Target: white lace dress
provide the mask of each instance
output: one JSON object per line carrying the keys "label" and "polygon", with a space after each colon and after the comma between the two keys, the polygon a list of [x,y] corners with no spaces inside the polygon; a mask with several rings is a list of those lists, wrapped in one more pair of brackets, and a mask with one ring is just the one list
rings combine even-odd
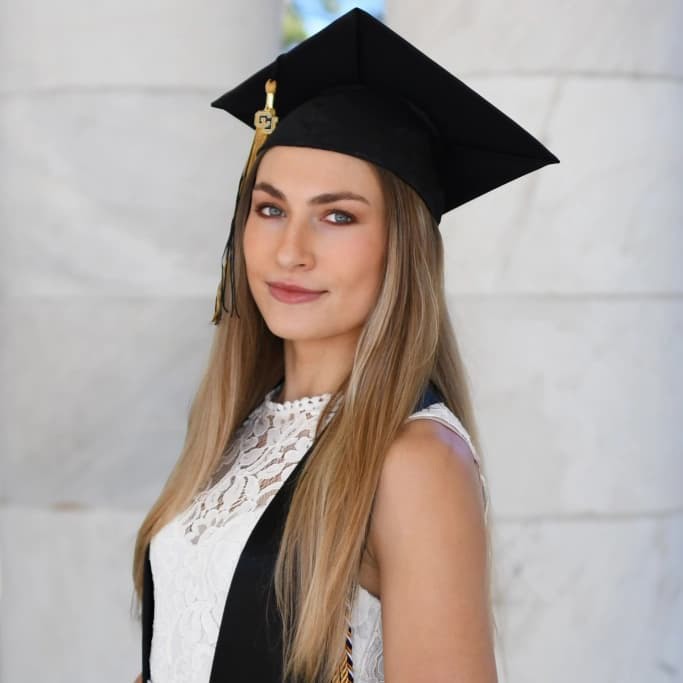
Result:
{"label": "white lace dress", "polygon": [[[237,431],[232,447],[224,458],[209,487],[197,495],[190,506],[161,529],[151,540],[150,559],[153,575],[155,609],[150,659],[150,673],[152,683],[208,683],[221,620],[232,577],[246,541],[267,505],[311,445],[319,415],[332,394],[324,394],[279,403],[272,400],[279,386],[266,394],[263,402],[248,417]],[[380,601],[359,585],[351,615],[354,679],[355,683],[384,683]],[[442,402],[411,414],[408,419],[425,418],[436,419],[457,432],[467,441],[478,463],[478,457],[466,431],[456,416]],[[486,483],[480,470],[483,490],[488,511]]]}

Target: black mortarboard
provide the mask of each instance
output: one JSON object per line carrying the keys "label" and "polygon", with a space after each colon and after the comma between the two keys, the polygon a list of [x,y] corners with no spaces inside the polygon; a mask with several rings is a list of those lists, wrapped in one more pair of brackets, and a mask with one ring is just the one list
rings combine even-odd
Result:
{"label": "black mortarboard", "polygon": [[[242,178],[249,168],[258,149],[279,145],[305,146],[341,152],[367,160],[392,171],[416,190],[438,223],[444,213],[484,193],[559,159],[522,127],[395,32],[363,10],[354,8],[314,35],[306,39],[211,103],[257,130]],[[226,253],[232,258],[232,231],[223,257],[223,275],[216,300],[214,322],[218,322],[224,297]],[[265,88],[268,93],[266,106],[261,110]],[[234,281],[231,300],[234,306]]]}

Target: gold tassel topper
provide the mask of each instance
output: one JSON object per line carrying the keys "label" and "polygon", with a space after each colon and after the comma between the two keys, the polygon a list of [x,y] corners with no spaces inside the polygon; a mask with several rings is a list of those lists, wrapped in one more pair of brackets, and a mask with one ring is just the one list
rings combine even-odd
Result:
{"label": "gold tassel topper", "polygon": [[[254,123],[255,133],[247,160],[239,181],[235,207],[235,211],[238,206],[243,182],[254,162],[256,155],[268,136],[275,130],[278,120],[274,107],[274,98],[277,86],[275,79],[268,79],[265,84],[266,101],[263,109],[256,111],[254,115]],[[234,223],[235,217],[233,212],[230,234],[222,256],[221,273],[221,280],[216,293],[214,313],[211,323],[218,324],[222,316],[222,312],[226,279],[226,272],[229,262],[230,268],[231,290],[231,306],[235,308],[234,257],[233,239],[234,235]]]}
{"label": "gold tassel topper", "polygon": [[255,133],[243,176],[246,176],[251,166],[258,151],[268,137],[275,129],[279,120],[275,113],[274,104],[274,97],[276,90],[276,81],[272,79],[267,79],[265,86],[266,100],[264,108],[254,113],[254,123]]}

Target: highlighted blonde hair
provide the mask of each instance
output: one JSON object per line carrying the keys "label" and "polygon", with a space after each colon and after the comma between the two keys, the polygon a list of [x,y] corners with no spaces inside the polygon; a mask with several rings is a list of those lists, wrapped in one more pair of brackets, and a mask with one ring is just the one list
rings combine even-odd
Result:
{"label": "highlighted blonde hair", "polygon": [[[468,383],[445,300],[442,238],[436,222],[415,190],[389,171],[371,164],[381,185],[384,200],[387,237],[383,280],[376,302],[360,333],[350,373],[328,402],[319,418],[315,444],[301,471],[288,514],[275,567],[274,589],[283,624],[283,671],[285,680],[308,682],[332,679],[344,649],[347,602],[354,597],[369,527],[373,501],[384,457],[429,379],[436,385],[446,404],[466,428],[478,453],[480,445],[469,395]],[[187,431],[181,454],[158,498],[141,524],[135,545],[133,576],[138,602],[141,597],[145,547],[157,531],[189,504],[196,493],[206,486],[238,427],[284,374],[283,340],[269,332],[248,287],[242,244],[243,231],[251,206],[251,194],[262,153],[245,179],[235,215],[235,289],[240,318],[224,315],[216,327],[205,369],[189,412]],[[490,558],[490,534],[487,526],[487,544]]]}

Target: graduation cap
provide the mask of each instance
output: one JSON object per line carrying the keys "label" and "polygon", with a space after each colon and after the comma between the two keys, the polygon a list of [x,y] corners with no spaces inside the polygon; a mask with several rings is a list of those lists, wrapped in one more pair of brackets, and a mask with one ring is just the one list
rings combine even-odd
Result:
{"label": "graduation cap", "polygon": [[[444,213],[509,181],[560,160],[526,130],[444,68],[370,14],[356,7],[285,53],[210,104],[224,110],[255,129],[253,142],[240,182],[240,188],[258,150],[278,145],[304,146],[345,153],[373,163],[393,172],[417,192],[438,224]],[[234,301],[234,219],[224,253],[213,321],[218,324],[224,304],[226,260],[230,262],[232,305]]]}

